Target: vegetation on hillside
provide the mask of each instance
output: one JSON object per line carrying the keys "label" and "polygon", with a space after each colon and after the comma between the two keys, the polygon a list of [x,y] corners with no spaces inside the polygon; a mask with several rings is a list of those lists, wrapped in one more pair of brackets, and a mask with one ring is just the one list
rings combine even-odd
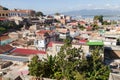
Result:
{"label": "vegetation on hillside", "polygon": [[102,59],[99,52],[99,49],[95,49],[92,53],[91,56],[85,57],[85,56],[80,46],[80,48],[72,48],[71,41],[72,40],[67,39],[66,41],[65,39],[65,44],[63,45],[58,53],[59,54],[53,57],[54,56],[48,56],[47,59],[41,60],[39,60],[38,56],[34,56],[32,59],[32,60],[29,65],[29,69],[30,75],[36,77],[36,80],[38,80],[42,77],[54,79],[61,80],[108,80],[109,72],[110,72],[109,67],[103,64]]}
{"label": "vegetation on hillside", "polygon": [[20,29],[23,25],[22,24],[18,25],[13,21],[4,21],[6,22],[0,21],[0,34],[2,34],[6,32],[8,32],[12,30]]}
{"label": "vegetation on hillside", "polygon": [[94,16],[94,23],[98,22],[96,21],[101,22],[102,25],[106,25],[117,24],[117,22],[113,20],[114,21],[109,21],[109,22],[104,20],[103,18],[105,17],[102,15],[98,15],[100,16]]}
{"label": "vegetation on hillside", "polygon": [[98,21],[102,23],[103,23],[103,16],[101,15],[99,16],[94,16],[94,21]]}
{"label": "vegetation on hillside", "polygon": [[43,12],[39,11],[38,12],[37,11],[35,15],[38,17],[41,16],[44,16]]}
{"label": "vegetation on hillside", "polygon": [[78,27],[80,30],[84,30],[85,28],[83,25],[79,24],[78,23]]}

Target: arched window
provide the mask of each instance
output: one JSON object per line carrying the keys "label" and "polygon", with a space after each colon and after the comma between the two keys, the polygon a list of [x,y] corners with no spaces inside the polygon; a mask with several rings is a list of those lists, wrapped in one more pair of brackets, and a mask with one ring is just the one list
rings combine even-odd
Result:
{"label": "arched window", "polygon": [[5,16],[4,12],[2,15],[3,16]]}
{"label": "arched window", "polygon": [[8,14],[5,15],[8,16]]}

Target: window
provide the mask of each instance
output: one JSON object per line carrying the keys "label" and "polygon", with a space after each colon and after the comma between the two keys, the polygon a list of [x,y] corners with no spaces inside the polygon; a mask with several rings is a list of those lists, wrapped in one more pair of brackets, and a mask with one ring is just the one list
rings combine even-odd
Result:
{"label": "window", "polygon": [[1,15],[4,16],[4,14]]}
{"label": "window", "polygon": [[8,14],[5,15],[8,16]]}
{"label": "window", "polygon": [[59,52],[61,47],[62,46],[56,45],[56,52]]}

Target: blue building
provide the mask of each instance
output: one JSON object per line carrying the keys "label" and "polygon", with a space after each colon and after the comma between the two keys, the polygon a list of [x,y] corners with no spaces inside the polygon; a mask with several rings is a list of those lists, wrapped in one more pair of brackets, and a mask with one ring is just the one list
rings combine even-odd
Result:
{"label": "blue building", "polygon": [[7,36],[1,36],[0,39],[0,44],[1,46],[4,45],[8,44],[13,41],[12,39]]}

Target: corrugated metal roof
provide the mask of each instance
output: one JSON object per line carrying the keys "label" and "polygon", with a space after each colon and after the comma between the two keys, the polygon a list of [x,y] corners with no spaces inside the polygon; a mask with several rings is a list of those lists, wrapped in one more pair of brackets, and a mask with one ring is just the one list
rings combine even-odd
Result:
{"label": "corrugated metal roof", "polygon": [[13,61],[26,62],[30,60],[26,57],[27,58],[24,57],[20,57],[7,55],[0,55],[0,59],[4,60]]}
{"label": "corrugated metal roof", "polygon": [[102,42],[87,42],[87,45],[104,45],[104,43]]}

